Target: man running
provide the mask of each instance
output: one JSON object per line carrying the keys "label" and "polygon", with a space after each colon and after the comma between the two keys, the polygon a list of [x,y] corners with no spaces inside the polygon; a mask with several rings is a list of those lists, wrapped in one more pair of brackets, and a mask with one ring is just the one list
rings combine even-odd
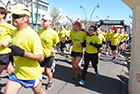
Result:
{"label": "man running", "polygon": [[79,22],[75,22],[74,25],[73,31],[70,32],[70,40],[73,41],[73,46],[71,54],[72,58],[71,56],[72,65],[73,69],[76,74],[74,78],[76,80],[82,75],[82,71],[80,67],[79,68],[78,64],[80,61],[82,57],[83,53],[83,47],[78,47],[77,45],[81,43],[83,43],[86,38],[86,33],[82,31],[81,30],[81,26]]}
{"label": "man running", "polygon": [[41,83],[42,77],[41,68],[38,62],[39,61],[43,60],[44,58],[41,42],[39,37],[35,31],[29,26],[28,25],[29,17],[31,13],[29,12],[28,8],[22,5],[19,5],[12,10],[10,11],[6,11],[12,13],[13,25],[17,27],[17,30],[14,31],[13,36],[12,42],[12,46],[8,47],[12,49],[11,54],[13,55],[13,59],[15,64],[15,69],[13,73],[11,73],[5,89],[4,94],[17,94],[18,92],[21,88],[23,86],[26,88],[32,88],[32,89],[35,94],[48,94],[43,90],[42,85],[42,81]]}
{"label": "man running", "polygon": [[119,32],[118,34],[118,29],[116,28],[114,28],[114,32],[113,33],[112,32],[110,36],[111,46],[112,54],[113,56],[112,61],[117,62],[117,58],[115,57],[117,57],[117,53],[118,45],[120,41]]}
{"label": "man running", "polygon": [[42,18],[43,22],[43,24],[44,28],[38,30],[38,33],[40,37],[42,46],[43,46],[44,56],[45,57],[43,61],[40,62],[41,67],[43,67],[44,71],[43,69],[42,73],[46,72],[49,79],[49,81],[46,87],[47,90],[51,89],[53,85],[52,77],[53,75],[51,70],[52,70],[51,68],[54,62],[55,48],[54,44],[56,44],[56,47],[58,47],[58,44],[60,48],[59,38],[57,32],[55,31],[51,28],[52,18],[48,15],[47,15]]}
{"label": "man running", "polygon": [[7,14],[5,8],[1,7],[0,8],[0,74],[2,73],[5,68],[9,74],[13,72],[14,70],[14,69],[9,59],[10,53],[11,51],[12,50],[7,47],[10,43],[11,45],[11,43],[13,32],[16,28],[10,24],[8,24],[5,20]]}
{"label": "man running", "polygon": [[100,41],[99,36],[95,35],[94,36],[94,32],[96,32],[97,28],[94,26],[90,26],[89,29],[89,34],[86,38],[86,39],[87,40],[82,43],[78,45],[78,47],[85,46],[86,46],[86,48],[84,58],[85,58],[84,61],[84,68],[82,73],[82,77],[79,83],[80,85],[84,85],[85,83],[85,79],[89,63],[91,60],[92,66],[95,70],[95,75],[98,76],[99,76],[97,64],[98,64],[98,49],[103,46],[100,44]]}

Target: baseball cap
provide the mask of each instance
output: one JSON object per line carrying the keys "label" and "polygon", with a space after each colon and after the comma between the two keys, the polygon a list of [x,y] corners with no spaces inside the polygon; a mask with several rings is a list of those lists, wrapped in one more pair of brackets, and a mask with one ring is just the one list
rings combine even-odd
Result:
{"label": "baseball cap", "polygon": [[74,24],[75,25],[76,25],[81,28],[81,27],[80,23],[76,21]]}
{"label": "baseball cap", "polygon": [[8,10],[5,12],[10,13],[11,13],[19,15],[25,14],[24,15],[30,16],[30,12],[26,6],[22,5],[20,5],[16,6],[13,10],[10,11]]}
{"label": "baseball cap", "polygon": [[44,20],[42,19],[47,20],[48,20],[52,21],[52,17],[48,16],[50,15],[46,15],[41,19]]}

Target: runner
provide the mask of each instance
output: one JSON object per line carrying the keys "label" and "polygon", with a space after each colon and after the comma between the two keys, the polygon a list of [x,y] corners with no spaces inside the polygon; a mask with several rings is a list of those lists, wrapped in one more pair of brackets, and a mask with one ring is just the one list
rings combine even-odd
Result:
{"label": "runner", "polygon": [[66,47],[65,44],[66,41],[68,36],[66,29],[65,31],[65,26],[61,25],[61,29],[58,34],[58,35],[60,39],[61,46],[60,50],[61,48],[61,55],[65,54],[64,53],[64,48]]}
{"label": "runner", "polygon": [[125,31],[124,34],[124,49],[126,49],[126,43],[127,45],[129,38],[129,34],[128,36],[127,31]]}
{"label": "runner", "polygon": [[1,7],[0,8],[0,74],[2,73],[5,68],[10,75],[14,70],[14,69],[11,62],[10,62],[9,58],[11,50],[7,47],[10,43],[11,45],[11,43],[13,32],[16,28],[10,24],[8,24],[5,20],[7,14],[5,8]]}
{"label": "runner", "polygon": [[48,15],[45,16],[43,18],[42,17],[43,23],[44,28],[38,30],[38,33],[40,37],[43,48],[44,53],[44,57],[45,57],[43,61],[40,62],[40,64],[43,69],[42,68],[42,73],[46,72],[48,76],[49,80],[49,81],[46,87],[47,90],[51,89],[53,85],[52,77],[53,75],[51,71],[52,70],[51,68],[54,64],[54,62],[55,48],[54,44],[56,44],[58,48],[58,44],[60,48],[59,38],[57,33],[50,27],[52,22],[52,18]]}
{"label": "runner", "polygon": [[81,26],[79,22],[75,22],[74,25],[73,31],[71,32],[70,33],[70,40],[73,41],[73,46],[71,54],[71,58],[72,64],[73,69],[76,74],[74,78],[75,80],[79,79],[80,75],[81,77],[82,71],[81,69],[78,65],[78,64],[80,61],[82,57],[83,51],[83,47],[78,47],[77,45],[84,42],[84,41],[86,37],[86,33],[82,31],[81,30]]}
{"label": "runner", "polygon": [[105,44],[106,39],[105,38],[102,34],[102,31],[99,27],[96,32],[97,32],[96,36],[98,36],[100,40],[100,43],[102,46],[99,50],[98,48],[98,59],[99,59],[102,52],[103,46],[103,44]]}
{"label": "runner", "polygon": [[110,28],[106,35],[107,44],[106,45],[106,54],[107,56],[110,52],[111,55],[111,49],[110,48],[111,44],[110,40],[110,36],[112,32],[111,33],[111,29]]}
{"label": "runner", "polygon": [[120,41],[118,49],[118,56],[122,56],[123,51],[123,47],[124,45],[123,44],[125,35],[124,37],[124,29],[120,29],[119,32]]}
{"label": "runner", "polygon": [[37,34],[28,24],[30,13],[27,7],[20,5],[11,10],[12,11],[6,11],[12,13],[13,21],[13,25],[17,27],[17,30],[14,31],[13,36],[12,42],[12,46],[8,47],[12,49],[11,54],[13,55],[13,59],[15,64],[15,69],[13,73],[11,73],[5,89],[4,94],[17,94],[18,92],[21,88],[23,86],[26,88],[32,88],[33,92],[36,94],[48,94],[43,90],[41,81],[42,77],[41,68],[38,62],[39,61],[43,60],[44,58],[41,42]]}
{"label": "runner", "polygon": [[89,29],[89,34],[86,38],[86,39],[87,40],[82,43],[78,45],[79,47],[83,46],[87,46],[86,47],[84,58],[85,58],[84,61],[84,68],[82,74],[82,78],[80,82],[79,83],[80,85],[84,85],[85,83],[85,79],[89,63],[91,60],[92,66],[95,70],[96,77],[97,76],[99,76],[97,65],[98,63],[98,49],[103,46],[100,44],[100,40],[98,36],[94,35],[94,31],[95,33],[97,29],[95,26],[90,26]]}
{"label": "runner", "polygon": [[119,32],[118,34],[118,29],[116,28],[114,28],[114,32],[112,34],[111,32],[110,38],[111,44],[111,48],[113,57],[112,60],[113,62],[117,62],[117,58],[115,57],[117,57],[117,53],[118,45],[120,41]]}

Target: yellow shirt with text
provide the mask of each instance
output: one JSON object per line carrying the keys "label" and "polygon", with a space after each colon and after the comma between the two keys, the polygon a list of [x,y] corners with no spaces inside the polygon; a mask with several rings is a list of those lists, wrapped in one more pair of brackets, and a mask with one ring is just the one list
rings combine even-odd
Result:
{"label": "yellow shirt with text", "polygon": [[[35,54],[33,55],[43,54],[43,52],[41,42],[39,37],[35,31],[30,27],[29,26],[25,29],[20,31],[14,31],[13,36],[13,41],[12,45],[14,45],[20,47],[20,48],[25,50],[26,51]],[[14,73],[17,77],[17,79],[24,80],[32,80],[37,79],[42,75],[41,70],[40,64],[39,64],[37,60],[33,60],[25,57],[15,56],[14,57],[15,69]]]}
{"label": "yellow shirt with text", "polygon": [[76,32],[72,30],[71,30],[70,34],[70,38],[69,39],[73,41],[73,47],[72,51],[77,52],[83,52],[83,47],[81,46],[80,48],[76,46],[79,44],[84,42],[85,39],[86,41],[86,33],[82,31]]}
{"label": "yellow shirt with text", "polygon": [[55,32],[54,30],[50,28],[49,30],[44,30],[44,28],[43,28],[39,30],[38,29],[38,33],[40,37],[41,41],[41,43],[43,47],[44,56],[47,57],[53,56],[56,55],[51,53],[51,49],[55,49],[54,43],[55,44],[56,44],[60,41],[57,32],[56,34],[56,30]]}

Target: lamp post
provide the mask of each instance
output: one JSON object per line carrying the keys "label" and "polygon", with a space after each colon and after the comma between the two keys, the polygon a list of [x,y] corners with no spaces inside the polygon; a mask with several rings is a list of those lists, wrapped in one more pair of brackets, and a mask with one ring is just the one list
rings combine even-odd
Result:
{"label": "lamp post", "polygon": [[90,16],[90,20],[89,20],[91,23],[91,19],[93,14],[95,10],[95,9],[100,7],[98,3],[92,11],[91,15]]}
{"label": "lamp post", "polygon": [[87,22],[87,14],[83,6],[81,4],[80,8],[83,9],[85,14],[86,20]]}
{"label": "lamp post", "polygon": [[106,21],[108,17],[109,19],[109,16],[108,15],[105,19]]}
{"label": "lamp post", "polygon": [[86,23],[85,26],[87,29],[87,14],[83,6],[81,4],[80,8],[84,10],[85,15],[86,19]]}

